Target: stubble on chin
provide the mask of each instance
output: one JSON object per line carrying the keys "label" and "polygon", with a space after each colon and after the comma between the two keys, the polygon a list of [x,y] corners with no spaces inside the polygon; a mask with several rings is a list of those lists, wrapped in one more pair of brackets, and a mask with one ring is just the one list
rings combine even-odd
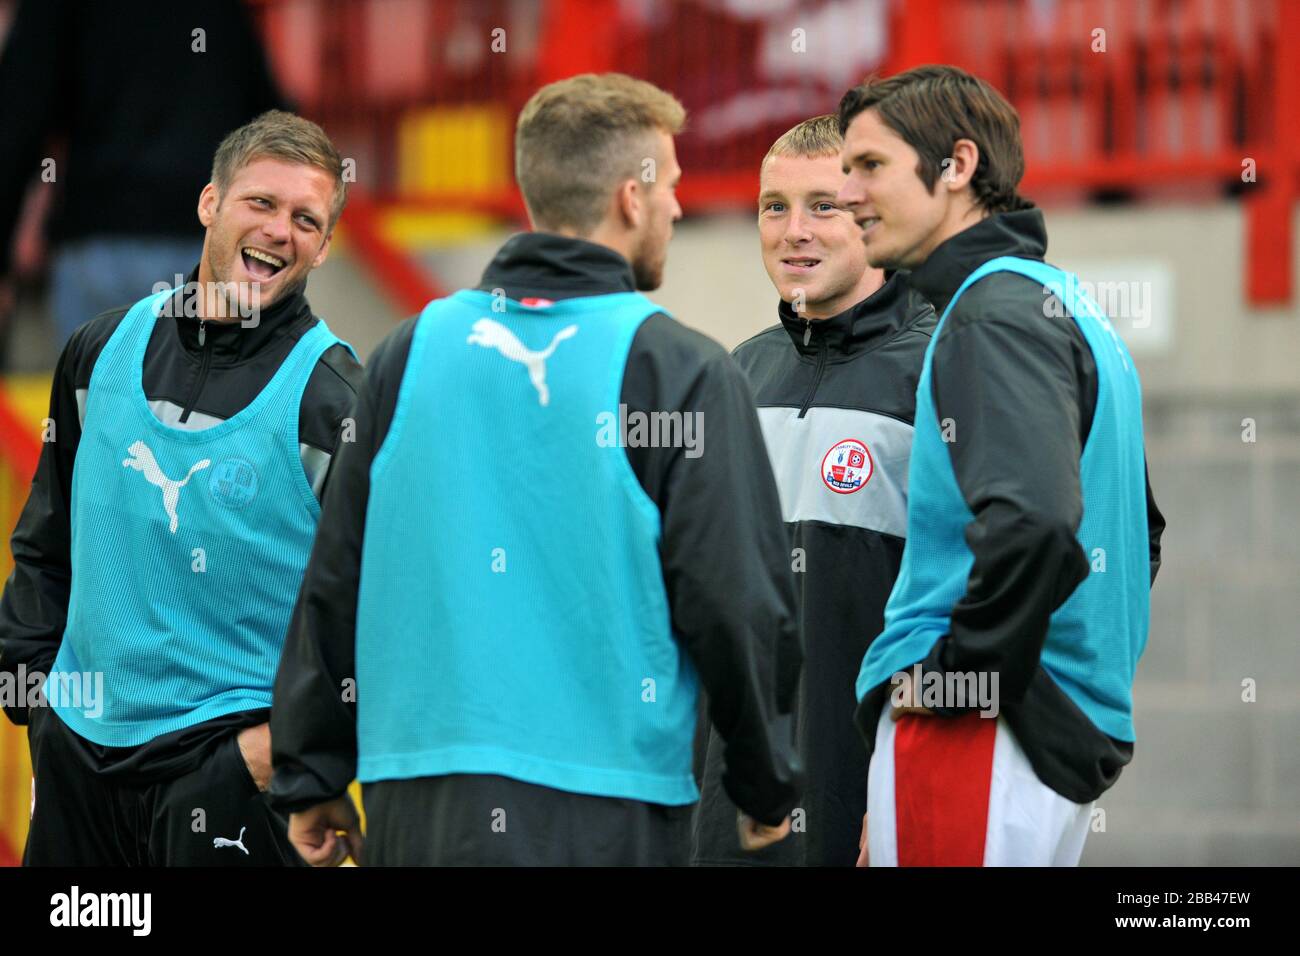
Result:
{"label": "stubble on chin", "polygon": [[650,292],[658,289],[662,283],[662,265],[654,265],[642,262],[633,263],[633,270],[636,289],[642,292]]}
{"label": "stubble on chin", "polygon": [[653,291],[659,288],[662,283],[663,273],[666,257],[666,250],[657,257],[652,260],[644,245],[637,251],[631,263],[635,282],[635,286],[638,291],[645,292]]}

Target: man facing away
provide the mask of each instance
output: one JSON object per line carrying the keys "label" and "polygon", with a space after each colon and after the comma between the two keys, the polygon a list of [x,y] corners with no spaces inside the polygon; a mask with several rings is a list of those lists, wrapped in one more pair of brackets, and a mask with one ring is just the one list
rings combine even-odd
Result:
{"label": "man facing away", "polygon": [[362,852],[356,812],[345,790],[355,771],[362,782],[368,823],[364,860],[372,864],[681,864],[689,859],[690,808],[698,796],[690,765],[699,682],[709,691],[712,720],[726,741],[725,788],[744,813],[732,837],[757,848],[784,837],[800,779],[788,742],[790,708],[800,657],[779,501],[745,379],[721,346],[680,325],[636,291],[658,288],[678,208],[673,137],[685,119],[679,102],[653,85],[618,74],[588,74],[543,87],[522,109],[516,135],[517,177],[536,231],[510,239],[489,263],[479,287],[434,302],[377,348],[357,405],[358,442],[345,450],[324,507],[330,532],[317,542],[278,677],[273,715],[274,799],[292,814],[291,834],[307,861],[327,866]]}
{"label": "man facing away", "polygon": [[1163,520],[1150,495],[1143,449],[1140,386],[1134,363],[1108,320],[1068,274],[1045,263],[1046,237],[1042,214],[1016,192],[1024,168],[1017,113],[990,85],[952,66],[927,66],[853,88],[839,104],[847,179],[839,198],[854,211],[869,260],[874,266],[911,270],[909,281],[941,314],[919,381],[909,486],[907,547],[881,632],[867,652],[857,683],[859,727],[873,747],[868,789],[869,860],[876,865],[1076,865],[1096,798],[1113,784],[1133,753],[1132,681],[1148,630],[1149,590],[1158,567]]}
{"label": "man facing away", "polygon": [[355,356],[313,313],[304,293],[308,274],[324,262],[345,197],[341,157],[318,125],[274,110],[229,134],[216,151],[211,181],[199,195],[198,218],[206,229],[202,257],[187,283],[98,316],[76,330],[60,357],[49,402],[52,429],[12,542],[16,566],[0,600],[0,668],[46,676],[40,706],[8,710],[12,719],[28,721],[34,768],[34,809],[24,860],[30,865],[302,865],[287,839],[287,820],[273,813],[264,795],[270,778],[269,712],[274,671],[320,515],[319,498],[361,375]]}
{"label": "man facing away", "polygon": [[795,717],[798,748],[808,778],[787,840],[755,854],[739,853],[732,833],[735,811],[719,782],[725,764],[716,733],[708,752],[695,833],[694,860],[700,864],[853,865],[858,857],[866,798],[867,754],[854,727],[854,683],[869,641],[882,629],[884,608],[898,571],[906,533],[907,474],[916,384],[935,320],[934,311],[897,276],[889,278],[870,265],[851,211],[836,199],[844,180],[838,117],[827,114],[802,122],[774,142],[761,167],[758,225],[764,265],[779,295],[778,324],[743,343],[733,353],[752,386],[789,533],[805,660]]}

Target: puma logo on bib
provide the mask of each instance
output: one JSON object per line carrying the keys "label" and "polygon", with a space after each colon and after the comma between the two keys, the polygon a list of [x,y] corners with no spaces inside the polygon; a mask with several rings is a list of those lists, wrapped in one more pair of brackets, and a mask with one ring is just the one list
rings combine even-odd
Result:
{"label": "puma logo on bib", "polygon": [[549,391],[545,381],[545,362],[554,352],[559,342],[572,337],[578,330],[578,325],[570,325],[556,333],[549,346],[541,351],[533,351],[526,348],[509,328],[493,320],[484,318],[475,321],[466,343],[496,349],[505,358],[525,365],[532,383],[538,393],[539,405],[546,406],[549,402]]}
{"label": "puma logo on bib", "polygon": [[141,472],[149,483],[161,489],[164,510],[169,519],[169,529],[172,534],[176,533],[179,524],[177,509],[181,490],[196,472],[209,467],[210,459],[203,459],[192,466],[184,478],[179,480],[168,478],[161,470],[152,452],[143,441],[137,440],[127,449],[130,456],[122,462],[123,466]]}

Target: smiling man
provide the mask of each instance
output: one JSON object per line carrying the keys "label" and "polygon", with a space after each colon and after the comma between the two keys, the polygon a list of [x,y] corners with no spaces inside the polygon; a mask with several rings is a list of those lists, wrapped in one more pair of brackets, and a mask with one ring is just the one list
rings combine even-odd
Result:
{"label": "smiling man", "polygon": [[884,608],[902,557],[906,520],[906,487],[915,387],[935,317],[932,309],[901,282],[870,266],[851,211],[835,198],[844,182],[837,117],[828,114],[802,122],[775,142],[761,165],[758,228],[764,266],[779,295],[777,324],[740,345],[733,354],[752,386],[789,536],[805,659],[793,724],[808,778],[789,839],[757,853],[740,854],[733,837],[735,809],[721,785],[725,762],[718,734],[710,735],[693,853],[698,864],[753,864],[852,865],[858,856],[866,794],[867,754],[853,728],[854,682],[869,639],[881,630]]}
{"label": "smiling man", "polygon": [[860,727],[874,751],[870,766],[868,827],[871,865],[1075,865],[1081,856],[1094,801],[1114,783],[1133,754],[1132,682],[1148,629],[1149,590],[1158,568],[1163,521],[1146,481],[1140,386],[1136,367],[1110,322],[1068,274],[1044,262],[1047,239],[1042,213],[1016,191],[1025,168],[1017,113],[991,85],[953,66],[925,66],[850,89],[838,109],[847,179],[838,196],[860,225],[867,258],[874,266],[910,270],[909,283],[941,312],[919,381],[909,485],[908,543],[882,631],[868,649],[857,683]]}
{"label": "smiling man", "polygon": [[[0,600],[0,669],[49,675],[45,706],[7,710],[14,721],[28,722],[34,769],[34,809],[24,861],[30,865],[279,865],[301,862],[287,840],[287,824],[262,797],[270,776],[269,708],[275,667],[319,518],[318,502],[362,373],[356,357],[312,312],[303,292],[309,272],[324,263],[345,196],[340,157],[319,126],[275,110],[228,135],[215,154],[211,181],[199,196],[198,217],[206,229],[202,258],[184,286],[98,316],[75,332],[60,358],[51,395],[48,433],[29,498],[12,538],[15,568]],[[94,702],[51,691],[68,686],[102,688]]]}

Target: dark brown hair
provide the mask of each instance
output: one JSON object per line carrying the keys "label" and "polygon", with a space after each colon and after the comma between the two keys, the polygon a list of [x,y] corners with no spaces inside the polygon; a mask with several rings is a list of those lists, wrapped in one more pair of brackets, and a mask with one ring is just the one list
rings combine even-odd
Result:
{"label": "dark brown hair", "polygon": [[931,193],[943,170],[943,161],[951,156],[958,139],[969,139],[979,147],[979,161],[970,182],[977,204],[990,213],[1032,208],[1033,203],[1019,195],[1016,188],[1025,172],[1018,113],[992,85],[958,68],[946,65],[926,65],[883,79],[872,77],[845,93],[838,107],[839,130],[843,136],[853,119],[868,109],[875,109],[881,121],[919,154],[918,176]]}

